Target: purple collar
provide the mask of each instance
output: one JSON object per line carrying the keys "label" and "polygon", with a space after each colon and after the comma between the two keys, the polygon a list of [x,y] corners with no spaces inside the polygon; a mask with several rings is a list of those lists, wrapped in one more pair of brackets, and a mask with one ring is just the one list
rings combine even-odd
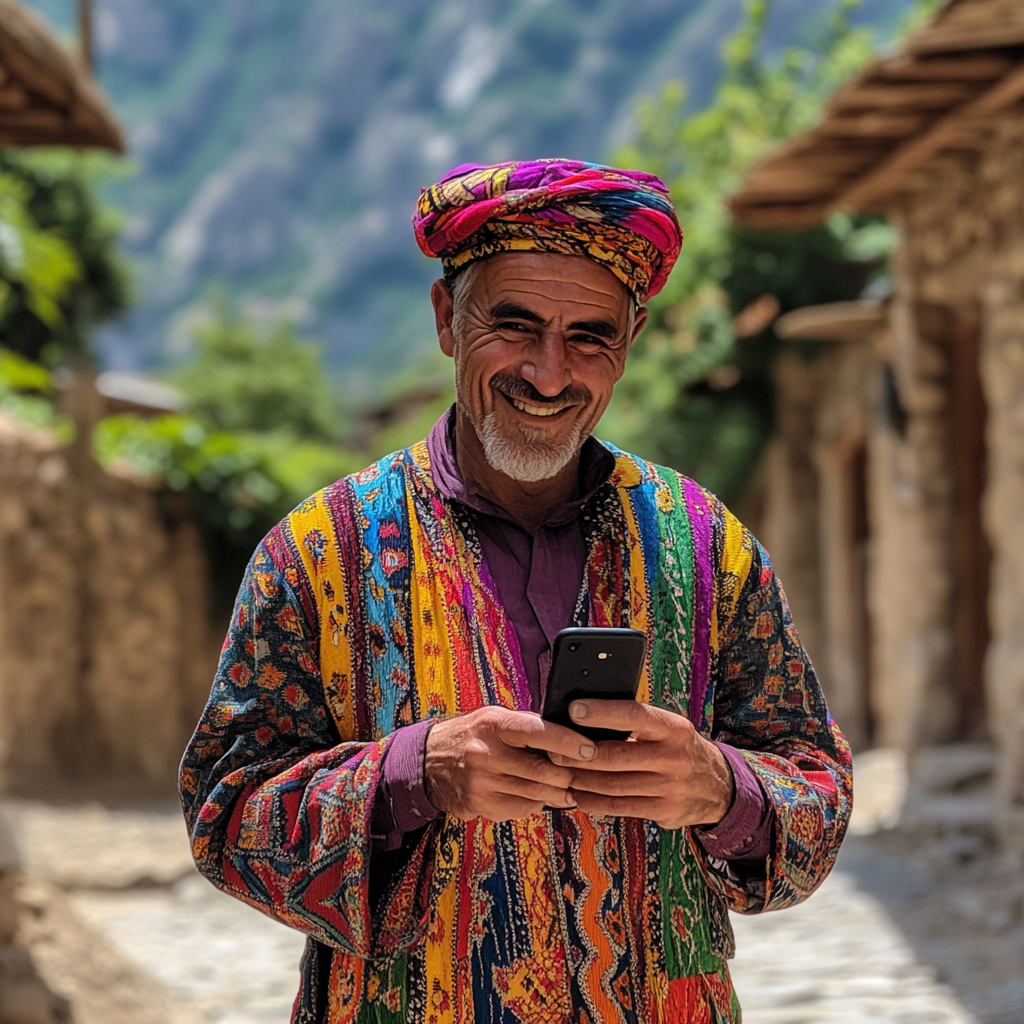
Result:
{"label": "purple collar", "polygon": [[[444,498],[457,501],[478,512],[515,522],[507,512],[481,495],[468,489],[463,480],[457,463],[455,447],[455,406],[453,405],[434,425],[427,439],[432,474],[436,488]],[[544,526],[564,525],[577,517],[582,508],[609,479],[615,467],[615,456],[603,445],[591,436],[585,442],[580,453],[580,496],[570,501],[556,505]]]}

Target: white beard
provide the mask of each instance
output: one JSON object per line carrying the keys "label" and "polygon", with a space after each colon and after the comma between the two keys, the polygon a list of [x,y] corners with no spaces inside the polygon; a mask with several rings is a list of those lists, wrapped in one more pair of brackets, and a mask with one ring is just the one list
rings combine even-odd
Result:
{"label": "white beard", "polygon": [[519,482],[536,482],[553,478],[575,458],[586,439],[582,424],[577,424],[572,433],[563,441],[551,443],[543,429],[512,425],[508,435],[501,433],[495,413],[489,413],[481,424],[474,425],[486,458],[492,468]]}

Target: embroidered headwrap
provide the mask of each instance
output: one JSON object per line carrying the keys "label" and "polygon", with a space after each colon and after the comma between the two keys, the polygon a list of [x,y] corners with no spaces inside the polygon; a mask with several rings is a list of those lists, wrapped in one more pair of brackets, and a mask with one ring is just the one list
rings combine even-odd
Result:
{"label": "embroidered headwrap", "polygon": [[562,158],[487,165],[465,164],[451,170],[437,184],[422,191],[413,220],[417,241],[425,255],[441,258],[445,277],[450,280],[472,261],[506,251],[540,251],[588,257],[606,267],[623,282],[640,304],[661,290],[679,254],[683,234],[664,183],[654,175]]}

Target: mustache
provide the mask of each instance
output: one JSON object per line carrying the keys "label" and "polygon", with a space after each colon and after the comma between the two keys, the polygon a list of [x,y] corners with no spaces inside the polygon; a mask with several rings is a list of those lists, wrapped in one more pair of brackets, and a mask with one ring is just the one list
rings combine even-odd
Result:
{"label": "mustache", "polygon": [[569,385],[558,394],[550,397],[541,394],[532,384],[520,377],[502,373],[496,373],[490,379],[489,386],[507,397],[525,400],[538,404],[551,405],[563,408],[578,405],[586,405],[592,400],[592,394],[584,385]]}

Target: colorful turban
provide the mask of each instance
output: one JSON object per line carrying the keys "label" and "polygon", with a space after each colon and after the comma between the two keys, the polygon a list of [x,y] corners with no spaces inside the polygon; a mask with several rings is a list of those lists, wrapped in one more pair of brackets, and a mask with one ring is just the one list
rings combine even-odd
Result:
{"label": "colorful turban", "polygon": [[623,282],[640,304],[661,290],[679,254],[683,235],[665,184],[651,174],[562,159],[502,163],[491,167],[466,163],[452,170],[437,184],[422,191],[413,220],[417,241],[425,255],[441,258],[445,275],[449,280],[471,261],[505,251],[538,251],[583,256],[602,264]]}

